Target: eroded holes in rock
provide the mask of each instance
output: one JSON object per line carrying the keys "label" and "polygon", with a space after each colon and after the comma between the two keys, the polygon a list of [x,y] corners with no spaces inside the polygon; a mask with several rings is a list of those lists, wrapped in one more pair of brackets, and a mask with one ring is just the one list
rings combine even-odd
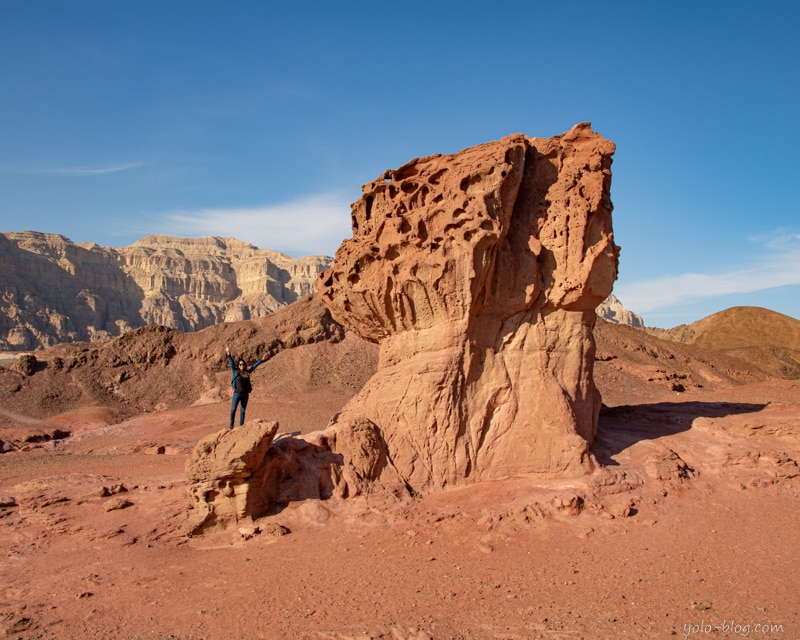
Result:
{"label": "eroded holes in rock", "polygon": [[332,276],[329,276],[325,281],[323,286],[327,288],[332,286],[333,284],[333,280]]}
{"label": "eroded holes in rock", "polygon": [[392,183],[389,187],[388,191],[389,197],[390,199],[394,199],[397,195],[399,192],[398,188],[393,184]]}
{"label": "eroded holes in rock", "polygon": [[461,208],[458,208],[454,210],[453,214],[454,218],[457,218],[466,213],[465,209]]}
{"label": "eroded holes in rock", "polygon": [[350,284],[357,284],[360,280],[360,276],[356,273],[351,273],[348,277],[347,279]]}
{"label": "eroded holes in rock", "polygon": [[434,173],[428,178],[428,182],[434,185],[438,185],[440,181],[443,174],[447,172],[446,168],[438,170]]}
{"label": "eroded holes in rock", "polygon": [[424,222],[420,220],[417,226],[417,234],[420,239],[424,241],[428,238],[428,234],[427,227]]}
{"label": "eroded holes in rock", "polygon": [[491,220],[485,220],[481,223],[480,227],[481,229],[489,231],[493,231],[495,227]]}
{"label": "eroded holes in rock", "polygon": [[385,258],[390,261],[396,260],[400,256],[399,252],[396,247],[393,246],[386,250]]}
{"label": "eroded holes in rock", "polygon": [[434,198],[433,201],[434,203],[438,203],[442,201],[444,198],[445,197],[441,194],[437,194]]}
{"label": "eroded holes in rock", "polygon": [[472,229],[468,230],[464,233],[464,239],[469,243],[474,236],[476,232],[476,230]]}
{"label": "eroded holes in rock", "polygon": [[411,198],[409,203],[411,207],[415,208],[425,206],[427,197],[429,191],[428,187],[424,186],[416,192]]}
{"label": "eroded holes in rock", "polygon": [[416,165],[416,161],[412,161],[404,165],[393,172],[394,181],[401,182],[410,178],[417,176],[419,172]]}
{"label": "eroded holes in rock", "polygon": [[506,177],[507,175],[507,171],[503,170],[502,172],[501,170],[501,175],[502,177]]}
{"label": "eroded holes in rock", "polygon": [[404,234],[408,233],[411,229],[411,225],[409,223],[406,219],[402,219],[399,227],[399,231]]}
{"label": "eroded holes in rock", "polygon": [[466,176],[468,177],[463,178],[460,183],[460,189],[465,192],[467,192],[470,184],[470,176]]}
{"label": "eroded holes in rock", "polygon": [[431,251],[435,251],[439,249],[440,245],[440,244],[436,242],[432,242],[430,245],[430,249]]}
{"label": "eroded holes in rock", "polygon": [[402,191],[407,194],[411,194],[415,192],[419,187],[417,183],[413,181],[405,181],[400,186]]}
{"label": "eroded holes in rock", "polygon": [[444,230],[445,233],[448,233],[452,231],[461,227],[461,223],[449,223],[445,225]]}
{"label": "eroded holes in rock", "polygon": [[370,220],[371,219],[373,203],[374,203],[374,196],[371,194],[365,198],[365,220]]}

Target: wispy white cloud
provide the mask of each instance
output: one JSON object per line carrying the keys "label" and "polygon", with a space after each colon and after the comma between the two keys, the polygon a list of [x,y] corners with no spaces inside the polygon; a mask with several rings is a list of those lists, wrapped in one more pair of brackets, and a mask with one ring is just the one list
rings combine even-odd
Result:
{"label": "wispy white cloud", "polygon": [[308,196],[284,203],[246,208],[220,208],[170,212],[163,216],[160,234],[196,237],[201,236],[233,237],[260,247],[296,256],[317,255],[333,255],[343,240],[351,236],[349,203],[343,193],[335,192]]}
{"label": "wispy white cloud", "polygon": [[34,170],[35,173],[69,176],[92,176],[123,172],[143,167],[146,164],[142,162],[131,162],[120,164],[92,166],[54,167]]}
{"label": "wispy white cloud", "polygon": [[628,283],[624,282],[615,287],[615,294],[626,307],[642,314],[682,304],[693,303],[702,300],[709,300],[731,294],[746,294],[789,285],[800,285],[800,233],[782,230],[749,239],[760,247],[758,253],[742,268],[720,273],[687,273]]}

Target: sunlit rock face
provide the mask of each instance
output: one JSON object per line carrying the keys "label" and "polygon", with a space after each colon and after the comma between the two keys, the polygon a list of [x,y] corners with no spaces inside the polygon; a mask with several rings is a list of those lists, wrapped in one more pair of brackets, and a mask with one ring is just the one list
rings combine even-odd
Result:
{"label": "sunlit rock face", "polygon": [[364,186],[362,197],[352,207],[353,237],[341,244],[332,267],[318,277],[318,290],[335,319],[364,338],[380,344],[379,371],[337,417],[338,424],[367,420],[378,428],[388,451],[387,472],[415,491],[434,490],[453,484],[525,473],[583,473],[593,466],[588,446],[596,431],[601,399],[593,381],[595,308],[610,294],[617,272],[619,248],[614,245],[609,194],[614,146],[584,123],[561,135],[547,139],[514,135],[455,153],[415,159]]}

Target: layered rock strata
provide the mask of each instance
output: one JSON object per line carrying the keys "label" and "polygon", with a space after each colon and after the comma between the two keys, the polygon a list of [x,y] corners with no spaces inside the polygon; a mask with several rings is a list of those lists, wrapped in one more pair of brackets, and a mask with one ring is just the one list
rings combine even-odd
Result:
{"label": "layered rock strata", "polygon": [[331,264],[331,258],[315,256],[296,259],[233,239],[210,237],[200,239],[148,236],[125,248],[107,248],[92,244],[77,244],[60,235],[32,232],[0,233],[0,350],[29,350],[65,342],[105,339],[144,325],[157,324],[184,331],[195,331],[223,321],[235,321],[261,317],[313,292],[317,274]]}
{"label": "layered rock strata", "polygon": [[332,267],[320,275],[317,288],[335,319],[364,338],[380,344],[379,370],[336,419],[336,428],[365,422],[376,426],[389,461],[381,475],[417,491],[437,490],[448,485],[525,473],[583,473],[593,466],[587,445],[595,435],[601,402],[593,380],[595,308],[610,294],[617,272],[619,250],[613,242],[610,195],[611,157],[616,147],[585,123],[551,139],[531,138],[518,134],[451,154],[416,159],[364,186],[362,198],[351,206],[353,237],[341,244]]}

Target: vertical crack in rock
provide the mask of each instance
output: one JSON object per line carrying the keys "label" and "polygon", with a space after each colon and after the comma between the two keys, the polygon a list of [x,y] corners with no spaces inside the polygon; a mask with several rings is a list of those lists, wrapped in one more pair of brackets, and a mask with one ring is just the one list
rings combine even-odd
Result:
{"label": "vertical crack in rock", "polygon": [[616,147],[583,123],[552,139],[532,138],[517,134],[455,153],[418,158],[364,186],[362,198],[352,205],[353,237],[341,244],[332,267],[318,278],[318,289],[333,318],[366,339],[380,344],[379,370],[346,406],[336,420],[337,430],[366,421],[378,429],[392,464],[384,466],[378,482],[403,484],[417,491],[437,490],[448,485],[525,473],[584,473],[593,467],[588,445],[596,431],[601,399],[593,381],[595,308],[610,294],[617,272],[619,249],[613,242],[610,192],[611,158]]}

